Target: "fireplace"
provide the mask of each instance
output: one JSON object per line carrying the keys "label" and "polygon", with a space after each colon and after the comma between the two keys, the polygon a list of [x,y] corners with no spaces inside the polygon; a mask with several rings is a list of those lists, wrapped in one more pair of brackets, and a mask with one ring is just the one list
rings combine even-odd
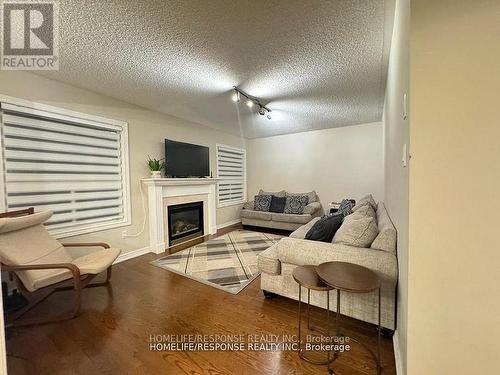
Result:
{"label": "fireplace", "polygon": [[204,233],[204,225],[203,202],[199,200],[199,202],[171,205],[168,206],[168,237],[170,246],[178,244],[187,240],[202,236]]}

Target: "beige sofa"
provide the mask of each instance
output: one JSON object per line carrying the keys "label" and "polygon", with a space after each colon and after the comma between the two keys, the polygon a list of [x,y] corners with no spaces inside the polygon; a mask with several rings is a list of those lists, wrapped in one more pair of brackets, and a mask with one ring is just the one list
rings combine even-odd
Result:
{"label": "beige sofa", "polygon": [[254,201],[246,202],[243,206],[241,213],[242,224],[244,225],[270,228],[282,230],[293,231],[308,223],[313,219],[317,217],[321,217],[324,214],[322,206],[317,195],[314,191],[307,193],[289,193],[285,191],[273,192],[265,192],[260,190],[259,194],[265,194],[278,196],[282,197],[288,195],[309,195],[309,203],[304,209],[303,214],[292,214],[278,213],[258,211],[254,210]]}
{"label": "beige sofa", "polygon": [[[303,239],[306,233],[318,219],[311,221],[260,254],[258,258],[258,266],[261,273],[261,289],[267,294],[272,293],[298,300],[298,284],[293,280],[292,273],[294,268],[300,265],[317,265],[330,261],[339,261],[348,262],[364,266],[376,272],[382,281],[381,294],[382,299],[381,308],[381,318],[382,326],[391,330],[395,330],[396,288],[398,273],[398,267],[396,251],[396,231],[389,217],[384,204],[380,201],[376,207],[376,214],[378,233],[370,248],[353,247],[338,243],[329,243],[307,240]],[[377,292],[365,294],[342,293],[341,314],[375,324],[377,323]],[[321,292],[311,291],[311,304],[326,308],[326,294]],[[330,293],[330,307],[334,312],[336,308],[336,293]],[[306,292],[301,295],[306,299]]]}

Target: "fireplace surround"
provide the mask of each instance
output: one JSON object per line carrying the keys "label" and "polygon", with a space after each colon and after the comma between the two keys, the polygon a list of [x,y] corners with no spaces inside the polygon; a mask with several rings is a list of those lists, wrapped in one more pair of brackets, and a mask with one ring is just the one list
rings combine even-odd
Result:
{"label": "fireplace surround", "polygon": [[188,241],[191,237],[187,235],[181,238],[180,241],[171,241],[169,237],[169,219],[168,211],[170,206],[199,202],[203,203],[202,221],[203,225],[202,232],[197,236],[205,236],[211,234],[215,234],[217,230],[216,217],[216,190],[217,178],[146,178],[141,180],[147,189],[149,230],[150,251],[158,254],[169,250],[169,248],[181,242]]}

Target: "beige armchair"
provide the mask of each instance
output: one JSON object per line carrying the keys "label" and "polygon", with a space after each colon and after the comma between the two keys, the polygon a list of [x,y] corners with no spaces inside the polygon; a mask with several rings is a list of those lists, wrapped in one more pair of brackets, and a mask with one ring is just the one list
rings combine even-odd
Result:
{"label": "beige armchair", "polygon": [[[62,244],[49,234],[43,224],[52,216],[52,212],[48,211],[36,213],[31,210],[0,214],[0,260],[2,270],[7,271],[14,276],[18,286],[30,303],[8,317],[5,324],[15,326],[46,323],[74,318],[79,312],[81,300],[81,290],[86,287],[102,286],[108,284],[111,276],[111,266],[120,253],[120,249],[110,248],[106,243],[74,243]],[[74,301],[73,308],[69,311],[60,315],[27,319],[18,319],[23,315],[54,292],[69,289],[74,290]],[[101,247],[104,249],[73,259],[66,249],[68,247]],[[107,271],[106,280],[100,283],[89,284],[92,279],[103,271]]]}

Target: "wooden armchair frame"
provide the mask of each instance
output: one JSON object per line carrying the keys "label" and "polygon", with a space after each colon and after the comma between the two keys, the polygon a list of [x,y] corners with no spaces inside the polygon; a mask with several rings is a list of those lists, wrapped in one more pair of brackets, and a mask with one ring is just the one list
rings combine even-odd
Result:
{"label": "wooden armchair frame", "polygon": [[[71,263],[57,263],[29,265],[17,265],[9,266],[0,262],[2,270],[7,271],[11,277],[15,278],[17,286],[28,300],[28,304],[6,317],[5,324],[6,327],[51,323],[71,319],[77,316],[80,310],[81,302],[81,292],[83,288],[91,287],[104,286],[108,285],[111,277],[112,264],[107,269],[106,278],[104,282],[89,284],[98,274],[87,274],[81,275],[80,270],[77,266]],[[44,269],[68,269],[72,274],[72,278],[39,289],[33,292],[29,292],[14,271],[31,270],[42,270]],[[45,317],[39,317],[19,319],[26,313],[51,295],[56,291],[74,290],[74,298],[73,307],[68,311],[59,315],[53,315]],[[94,243],[71,243],[61,244],[65,247],[100,247],[107,249],[111,247],[106,243],[100,242]],[[0,218],[9,217],[18,217],[35,213],[33,208],[28,209],[1,213]]]}

